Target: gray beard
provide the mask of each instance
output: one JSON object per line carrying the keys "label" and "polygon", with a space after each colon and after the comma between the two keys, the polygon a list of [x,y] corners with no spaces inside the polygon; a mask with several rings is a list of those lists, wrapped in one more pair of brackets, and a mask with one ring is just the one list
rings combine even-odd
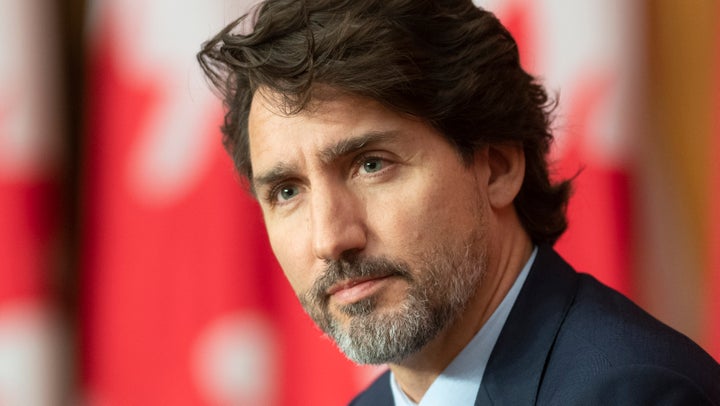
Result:
{"label": "gray beard", "polygon": [[[478,239],[473,239],[459,249],[437,249],[421,258],[419,269],[412,272],[407,264],[382,258],[363,258],[355,257],[329,262],[326,272],[315,284],[311,290],[300,296],[301,303],[312,319],[336,344],[349,359],[359,364],[374,364],[397,363],[420,350],[448,326],[455,322],[467,306],[481,282],[486,270],[486,257],[478,247]],[[405,279],[409,285],[407,295],[398,308],[388,311],[379,311],[377,297],[373,296],[355,303],[337,307],[339,311],[350,318],[345,328],[330,312],[326,290],[333,284],[345,278],[378,277],[397,276]]]}

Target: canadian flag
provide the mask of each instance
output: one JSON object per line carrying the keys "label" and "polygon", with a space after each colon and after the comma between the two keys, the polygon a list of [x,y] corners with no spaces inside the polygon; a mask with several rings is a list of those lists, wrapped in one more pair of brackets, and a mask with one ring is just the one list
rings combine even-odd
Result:
{"label": "canadian flag", "polygon": [[85,222],[82,289],[82,391],[88,405],[285,405],[294,404],[331,405],[347,403],[375,371],[354,366],[342,356],[305,315],[271,253],[257,204],[244,193],[222,144],[218,129],[223,115],[220,101],[211,93],[194,58],[202,43],[249,8],[249,2],[220,0],[153,0],[98,0],[92,2],[88,34],[88,112],[84,190]]}
{"label": "canadian flag", "polygon": [[60,94],[58,76],[59,56],[53,2],[1,0],[0,5],[0,384],[0,406],[36,406],[55,405],[62,392],[59,357],[61,341],[59,314],[52,301],[51,278],[59,269],[57,239],[60,207],[59,190],[61,158],[59,154],[61,137]]}
{"label": "canadian flag", "polygon": [[628,155],[638,123],[636,119],[639,91],[635,86],[641,67],[638,50],[642,47],[641,23],[643,10],[637,2],[594,0],[578,2],[554,0],[489,0],[476,2],[495,13],[513,34],[519,45],[522,62],[526,69],[539,77],[551,96],[559,95],[559,105],[555,113],[554,132],[556,140],[551,158],[551,171],[559,178],[575,178],[573,195],[568,208],[569,228],[555,246],[578,270],[592,274],[605,283],[627,294],[632,294],[630,267],[631,260],[630,197],[629,185],[632,174]]}

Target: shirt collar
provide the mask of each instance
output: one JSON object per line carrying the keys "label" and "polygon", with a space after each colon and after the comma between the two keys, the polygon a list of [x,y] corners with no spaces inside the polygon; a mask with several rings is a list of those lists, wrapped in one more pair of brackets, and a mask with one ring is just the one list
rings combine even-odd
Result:
{"label": "shirt collar", "polygon": [[395,404],[399,406],[422,406],[456,404],[458,405],[473,404],[481,384],[485,369],[493,348],[531,268],[538,250],[535,246],[530,257],[503,300],[488,320],[468,344],[433,382],[419,403],[412,402],[400,388],[395,379],[394,374],[390,374],[390,384]]}

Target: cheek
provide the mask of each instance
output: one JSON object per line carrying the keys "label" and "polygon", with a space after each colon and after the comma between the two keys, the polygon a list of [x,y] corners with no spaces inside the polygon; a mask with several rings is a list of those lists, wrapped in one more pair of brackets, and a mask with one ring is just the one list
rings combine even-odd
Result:
{"label": "cheek", "polygon": [[441,244],[450,243],[455,240],[462,241],[477,226],[478,212],[481,208],[479,197],[469,179],[455,179],[452,183],[429,177],[421,181],[405,183],[402,190],[377,200],[377,206],[367,212],[374,213],[371,227],[380,240],[381,250],[390,255],[399,255],[412,262],[413,258]]}
{"label": "cheek", "polygon": [[402,184],[402,187],[370,196],[367,209],[368,223],[368,228],[376,237],[380,252],[389,255],[399,256],[406,260],[413,255],[415,250],[428,236],[429,232],[427,223],[432,221],[433,207],[437,205],[425,184],[414,182]]}
{"label": "cheek", "polygon": [[304,236],[302,228],[296,229],[292,227],[281,227],[277,224],[270,223],[266,222],[269,239],[273,252],[285,275],[295,292],[299,293],[307,290],[312,283],[312,262],[309,258],[310,249]]}

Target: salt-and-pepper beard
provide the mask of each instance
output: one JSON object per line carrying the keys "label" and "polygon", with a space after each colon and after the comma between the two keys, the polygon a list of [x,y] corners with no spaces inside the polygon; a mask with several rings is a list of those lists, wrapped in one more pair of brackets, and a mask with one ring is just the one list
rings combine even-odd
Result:
{"label": "salt-and-pepper beard", "polygon": [[[419,258],[417,269],[411,272],[408,264],[386,258],[364,258],[355,256],[337,261],[330,261],[325,273],[314,284],[310,290],[299,296],[301,302],[306,311],[315,322],[336,344],[347,357],[356,363],[369,364],[397,363],[420,350],[450,324],[454,322],[467,306],[483,277],[487,266],[485,251],[480,246],[481,238],[475,235],[469,241],[454,247],[441,247]],[[376,311],[378,298],[374,295],[351,304],[335,307],[350,319],[346,327],[330,312],[327,288],[344,279],[394,276],[405,279],[408,284],[407,295],[396,310]]]}

